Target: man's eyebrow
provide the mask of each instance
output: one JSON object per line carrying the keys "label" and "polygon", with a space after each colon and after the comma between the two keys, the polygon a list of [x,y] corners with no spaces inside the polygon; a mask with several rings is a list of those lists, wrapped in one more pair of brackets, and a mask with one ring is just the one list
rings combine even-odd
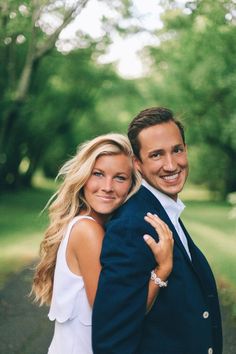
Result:
{"label": "man's eyebrow", "polygon": [[180,143],[180,144],[173,145],[172,148],[180,147],[184,147],[186,145],[184,143]]}
{"label": "man's eyebrow", "polygon": [[160,149],[162,148],[158,149],[150,150],[148,153],[148,155],[155,153],[160,153],[164,151],[164,149]]}

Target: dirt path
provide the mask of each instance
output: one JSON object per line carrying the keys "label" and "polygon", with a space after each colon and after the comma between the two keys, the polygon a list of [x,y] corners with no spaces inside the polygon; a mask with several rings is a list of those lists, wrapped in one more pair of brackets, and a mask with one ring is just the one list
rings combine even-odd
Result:
{"label": "dirt path", "polygon": [[13,276],[6,285],[4,289],[0,291],[0,354],[46,354],[47,350],[53,331],[53,324],[47,320],[47,308],[39,308],[31,302],[27,295],[29,292],[31,282],[32,272],[26,269],[19,274]]}
{"label": "dirt path", "polygon": [[[0,354],[46,354],[53,332],[53,325],[47,318],[47,309],[43,308],[39,308],[35,305],[33,305],[27,296],[30,288],[32,273],[29,269],[26,269],[17,275],[14,275],[0,292]],[[223,324],[224,332],[224,354],[236,354],[236,323],[232,321],[228,308],[222,307]]]}

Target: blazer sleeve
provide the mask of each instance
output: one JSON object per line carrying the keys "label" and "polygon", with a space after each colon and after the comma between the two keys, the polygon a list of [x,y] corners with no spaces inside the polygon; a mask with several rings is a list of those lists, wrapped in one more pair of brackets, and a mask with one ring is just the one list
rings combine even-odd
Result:
{"label": "blazer sleeve", "polygon": [[153,229],[149,228],[147,224],[143,220],[138,223],[136,218],[125,220],[120,219],[110,222],[105,235],[103,245],[101,256],[102,269],[93,310],[92,334],[93,350],[94,354],[131,354],[135,353],[140,343],[142,331],[142,324],[145,316],[150,270],[155,266],[155,260],[151,252],[143,239],[144,233],[153,233]]}

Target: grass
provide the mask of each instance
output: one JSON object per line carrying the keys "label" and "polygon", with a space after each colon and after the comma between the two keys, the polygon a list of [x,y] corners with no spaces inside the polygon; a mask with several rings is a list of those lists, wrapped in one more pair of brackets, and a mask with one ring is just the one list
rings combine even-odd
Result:
{"label": "grass", "polygon": [[39,244],[43,236],[43,230],[45,229],[47,222],[47,217],[45,213],[40,215],[41,210],[43,209],[47,201],[52,194],[52,190],[42,189],[34,189],[32,190],[27,190],[16,193],[9,193],[0,195],[0,279],[0,287],[2,287],[4,283],[11,273],[21,270],[25,265],[30,263],[38,256]]}
{"label": "grass", "polygon": [[[26,265],[30,263],[37,257],[40,243],[47,223],[47,218],[46,213],[40,215],[40,212],[53,192],[52,185],[44,185],[43,189],[37,186],[42,184],[40,181],[35,189],[0,195],[0,287],[2,286],[11,273],[19,271]],[[217,278],[218,283],[221,288],[232,289],[236,294],[236,272],[232,270],[235,269],[236,249],[236,219],[229,219],[231,207],[228,203],[211,201],[208,191],[187,186],[186,190],[181,196],[187,206],[183,214],[183,220],[186,226],[194,240],[207,257]]]}
{"label": "grass", "polygon": [[232,207],[227,203],[210,201],[204,200],[206,201],[185,201],[186,207],[182,218],[186,226],[194,241],[206,256],[212,268],[217,281],[218,288],[222,295],[222,300],[225,304],[232,305],[232,313],[235,318],[236,316],[236,233],[236,219],[229,218]]}
{"label": "grass", "polygon": [[236,219],[230,219],[229,216],[231,208],[227,203],[201,202],[189,202],[185,202],[187,207],[183,215],[183,219],[193,238],[207,256],[211,264],[217,273],[236,286],[236,272],[230,271],[235,267],[236,249]]}

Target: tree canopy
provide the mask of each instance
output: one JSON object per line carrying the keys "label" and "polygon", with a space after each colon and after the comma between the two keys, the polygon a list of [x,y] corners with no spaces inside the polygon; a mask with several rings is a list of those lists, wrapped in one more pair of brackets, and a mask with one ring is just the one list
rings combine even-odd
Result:
{"label": "tree canopy", "polygon": [[223,198],[229,193],[236,190],[236,110],[235,106],[236,92],[236,68],[235,64],[236,48],[236,7],[235,0],[197,0],[185,1],[171,0],[158,2],[162,8],[162,29],[149,30],[158,45],[146,47],[141,54],[147,66],[150,66],[149,74],[142,78],[134,80],[126,80],[118,75],[115,69],[115,64],[102,64],[98,59],[108,48],[113,39],[112,35],[117,31],[123,36],[136,34],[140,31],[147,31],[138,20],[135,13],[132,0],[99,0],[118,16],[104,17],[102,21],[102,34],[96,40],[80,29],[73,38],[63,39],[61,35],[63,30],[79,16],[92,0],[55,1],[55,0],[31,1],[11,0],[7,2],[0,0],[0,170],[0,190],[30,186],[34,172],[41,168],[47,176],[54,177],[61,163],[75,152],[76,146],[84,140],[109,131],[125,132],[132,116],[142,109],[155,105],[167,106],[180,115],[187,129],[187,135],[192,166],[190,177],[193,182],[206,184],[211,190],[218,191]]}
{"label": "tree canopy", "polygon": [[217,1],[211,0],[187,1],[183,8],[175,6],[176,2],[171,1],[172,5],[163,15],[163,28],[156,33],[161,42],[157,48],[149,48],[153,60],[152,75],[152,80],[150,84],[151,95],[156,100],[171,107],[183,117],[187,128],[189,143],[195,146],[192,155],[194,162],[192,180],[205,183],[212,189],[218,190],[223,195],[236,190],[236,170],[235,166],[236,156],[236,109],[235,105],[236,95],[236,68],[235,64],[236,50],[235,1],[225,0]]}
{"label": "tree canopy", "polygon": [[[2,190],[8,188],[18,188],[23,185],[27,186],[31,184],[32,177],[38,168],[43,168],[45,173],[50,176],[55,176],[59,164],[74,151],[80,141],[112,128],[112,124],[101,117],[104,112],[107,116],[111,113],[105,110],[102,101],[114,101],[114,94],[121,98],[121,92],[131,97],[138,93],[130,89],[132,83],[127,83],[117,75],[112,65],[99,64],[97,59],[105,50],[111,41],[110,36],[111,29],[119,31],[119,18],[103,18],[103,34],[100,38],[94,39],[80,30],[70,44],[71,51],[66,51],[70,38],[65,44],[59,37],[63,29],[77,17],[89,2],[89,0],[66,1],[27,1],[23,2],[19,1],[0,1],[0,20],[1,24],[0,37],[0,90],[1,100],[0,107],[1,111],[0,124],[0,185]],[[129,18],[129,1],[104,1],[113,11],[119,12],[121,18]],[[100,109],[97,105],[101,102]]]}

